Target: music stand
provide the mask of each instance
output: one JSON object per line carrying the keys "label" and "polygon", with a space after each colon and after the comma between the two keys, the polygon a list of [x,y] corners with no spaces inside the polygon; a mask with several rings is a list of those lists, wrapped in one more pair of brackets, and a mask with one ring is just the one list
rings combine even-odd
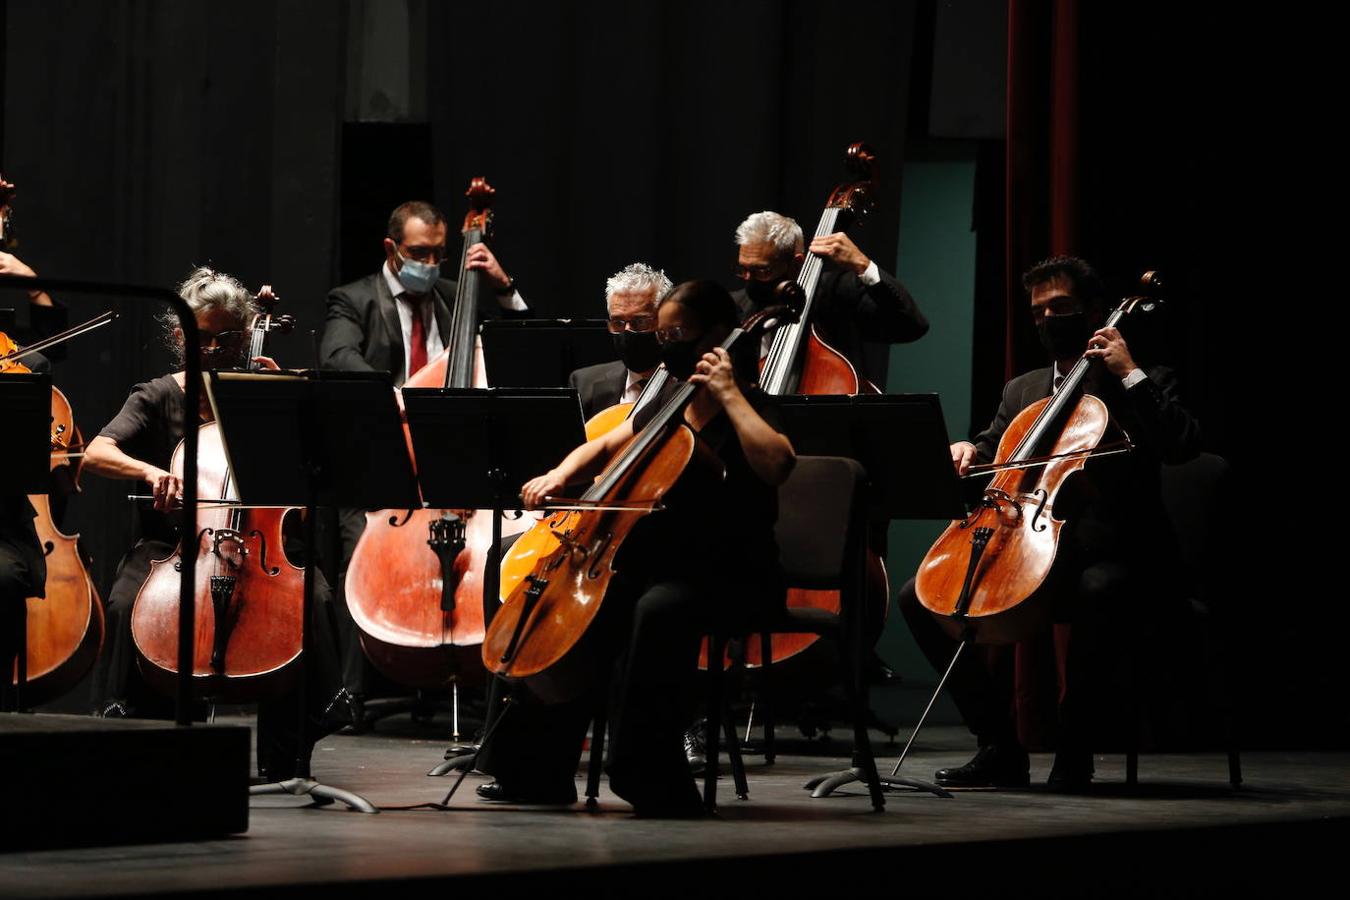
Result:
{"label": "music stand", "polygon": [[[0,497],[17,499],[32,494],[45,494],[49,491],[52,385],[50,375],[17,373],[0,378],[0,406],[7,428],[5,441],[0,442]],[[11,692],[8,659],[0,667],[5,682],[0,688],[0,700],[11,695],[14,711],[23,709],[23,694],[26,688],[27,650],[27,598],[18,598],[23,606],[16,616],[18,633],[14,637],[16,679]],[[8,705],[0,701],[0,710]]]}
{"label": "music stand", "polygon": [[[786,396],[779,399],[779,410],[784,429],[798,453],[850,457],[863,465],[874,487],[874,519],[928,519],[951,520],[965,515],[960,481],[951,464],[947,431],[937,394],[908,394],[904,395],[856,395]],[[855,753],[849,769],[813,777],[803,785],[816,798],[824,797],[845,784],[869,780]],[[876,775],[882,785],[906,787],[950,799],[951,794],[933,783],[899,776],[898,763],[890,776]],[[906,752],[923,725],[927,709],[909,737]],[[860,678],[856,687],[865,697],[866,685]]]}
{"label": "music stand", "polygon": [[[242,504],[264,506],[300,506],[305,508],[304,543],[306,556],[299,684],[299,733],[303,749],[308,715],[304,669],[312,652],[316,559],[316,526],[318,506],[355,506],[371,508],[411,508],[418,505],[416,486],[393,393],[383,373],[331,373],[229,372],[209,372],[208,391]],[[340,801],[361,812],[376,813],[375,807],[355,793],[319,783],[311,776],[309,754],[300,753],[296,778],[250,788],[250,795],[280,794],[309,795],[318,803]]]}
{"label": "music stand", "polygon": [[[574,448],[585,442],[585,430],[577,391],[565,388],[422,388],[405,388],[402,393],[414,450],[419,463],[419,478],[423,497],[429,507],[492,510],[492,533],[483,581],[483,627],[489,627],[500,604],[500,569],[501,521],[509,499],[518,500],[517,486],[554,466]],[[498,709],[498,679],[490,679],[487,718],[482,741],[472,754],[451,755],[428,774],[439,776],[459,768],[461,775],[444,800],[448,802],[491,734]]]}
{"label": "music stand", "polygon": [[534,319],[516,320],[505,319],[485,322],[480,329],[488,383],[495,387],[565,387],[571,373],[580,368],[618,359],[605,319]]}

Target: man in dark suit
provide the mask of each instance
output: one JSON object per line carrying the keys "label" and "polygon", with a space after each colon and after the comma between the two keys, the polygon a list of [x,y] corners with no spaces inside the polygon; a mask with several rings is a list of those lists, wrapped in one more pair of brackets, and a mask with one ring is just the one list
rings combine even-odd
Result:
{"label": "man in dark suit", "polygon": [[[442,352],[449,337],[457,282],[441,276],[440,267],[452,256],[447,246],[448,228],[445,214],[427,202],[411,201],[398,206],[390,216],[383,244],[386,259],[379,272],[332,290],[327,298],[327,315],[319,347],[322,366],[348,371],[388,371],[397,387]],[[357,730],[363,717],[362,702],[370,684],[370,668],[360,648],[359,634],[345,603],[345,570],[366,523],[363,510],[342,510],[339,516],[340,554],[337,569],[340,603],[336,604],[343,652],[343,681]],[[478,300],[479,321],[504,317],[528,317],[529,310],[513,282],[487,245],[478,242],[467,249],[466,268],[480,272],[491,289],[492,297]]]}
{"label": "man in dark suit", "polygon": [[569,386],[577,390],[584,415],[587,419],[616,404],[635,402],[660,363],[660,347],[655,334],[657,304],[672,288],[672,282],[664,273],[643,263],[633,263],[608,279],[606,286],[606,302],[608,325],[619,360],[577,369],[569,377]]}
{"label": "man in dark suit", "polygon": [[[992,462],[1003,433],[1018,412],[1058,390],[1063,379],[1083,355],[1096,361],[1080,391],[1100,397],[1114,422],[1135,444],[1131,452],[1090,461],[1083,472],[1066,482],[1056,500],[1055,518],[1065,519],[1053,567],[1044,585],[1056,621],[1072,623],[1060,695],[1057,752],[1048,783],[1066,791],[1087,786],[1092,776],[1093,695],[1101,677],[1103,639],[1110,629],[1122,626],[1125,612],[1139,617],[1164,610],[1175,540],[1169,533],[1160,493],[1160,464],[1187,460],[1199,450],[1200,426],[1179,400],[1175,375],[1164,366],[1139,366],[1118,328],[1103,328],[1107,301],[1101,281],[1085,261],[1058,256],[1033,267],[1023,278],[1040,338],[1055,363],[1013,378],[1005,387],[994,421],[971,442],[960,441],[950,446],[954,466],[963,476],[972,464]],[[951,787],[1017,787],[1029,783],[1029,760],[1017,737],[1011,714],[1012,685],[1007,677],[995,677],[976,655],[965,655],[947,684],[980,749],[967,765],[937,771],[937,783]],[[898,603],[922,650],[939,672],[946,668],[956,646],[916,598],[913,578],[899,590]]]}
{"label": "man in dark suit", "polygon": [[[327,367],[348,371],[390,371],[396,387],[442,351],[449,336],[456,282],[440,275],[440,268],[449,258],[447,221],[443,213],[428,203],[413,201],[400,205],[391,215],[384,243],[386,259],[381,271],[333,290],[328,296],[326,319],[320,346],[321,364]],[[530,311],[510,278],[486,244],[478,243],[469,248],[465,268],[481,272],[491,287],[495,300],[479,300],[479,320],[527,316]]]}
{"label": "man in dark suit", "polygon": [[868,371],[863,344],[909,343],[922,337],[930,326],[907,289],[862,252],[843,232],[814,237],[806,246],[801,228],[793,219],[768,211],[752,214],[737,227],[735,237],[738,248],[738,275],[746,286],[732,295],[743,318],[772,302],[774,289],[783,279],[796,279],[809,253],[825,261],[816,292],[812,324],[818,326],[825,339],[851,361],[863,376],[876,383],[878,373]]}

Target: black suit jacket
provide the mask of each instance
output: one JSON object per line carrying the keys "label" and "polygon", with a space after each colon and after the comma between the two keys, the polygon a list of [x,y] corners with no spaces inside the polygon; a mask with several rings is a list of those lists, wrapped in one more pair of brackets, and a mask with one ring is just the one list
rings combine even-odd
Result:
{"label": "black suit jacket", "polygon": [[[866,287],[854,273],[826,267],[822,272],[817,288],[812,323],[820,329],[823,338],[847,357],[864,376],[875,382],[875,373],[867,372],[863,350],[864,342],[889,343],[905,343],[917,340],[927,333],[929,325],[909,291],[889,273],[879,269],[880,281],[875,285]],[[756,307],[742,288],[731,294],[743,319],[754,312]]]}
{"label": "black suit jacket", "polygon": [[[1065,486],[1067,493],[1055,509],[1056,517],[1067,519],[1067,538],[1090,558],[1155,552],[1165,548],[1166,564],[1172,564],[1175,546],[1161,498],[1160,466],[1164,463],[1184,462],[1199,452],[1201,440],[1200,424],[1181,402],[1174,372],[1165,366],[1143,367],[1148,377],[1128,390],[1100,364],[1089,371],[1081,390],[1099,397],[1106,405],[1114,424],[1126,432],[1136,447],[1132,452],[1089,460],[1080,476],[1074,476]],[[1053,367],[1045,367],[1019,375],[1006,384],[992,424],[974,438],[979,463],[993,461],[1000,439],[1017,413],[1052,393]],[[1103,442],[1114,439],[1109,432]]]}
{"label": "black suit jacket", "polygon": [[569,377],[569,387],[577,389],[584,417],[588,420],[597,413],[619,403],[627,383],[627,369],[622,361],[618,360],[586,367],[573,371]]}
{"label": "black suit jacket", "polygon": [[[393,378],[395,386],[401,386],[406,379],[403,342],[396,304],[381,269],[374,274],[332,290],[328,296],[326,318],[320,345],[320,359],[322,367],[350,371],[388,371]],[[456,293],[456,281],[442,278],[433,287],[435,321],[443,343],[448,340],[452,319],[450,305]],[[508,317],[528,317],[528,311],[514,312],[505,310],[491,296],[479,298],[478,313],[479,321]]]}

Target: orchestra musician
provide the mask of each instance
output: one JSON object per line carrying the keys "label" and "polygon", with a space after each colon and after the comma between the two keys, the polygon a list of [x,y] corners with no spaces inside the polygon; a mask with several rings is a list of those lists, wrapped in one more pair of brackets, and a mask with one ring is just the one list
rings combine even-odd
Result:
{"label": "orchestra musician", "polygon": [[[105,717],[165,717],[172,713],[168,699],[155,694],[139,674],[131,630],[131,612],[139,590],[149,574],[151,561],[171,557],[181,535],[171,514],[178,508],[183,488],[182,480],[170,471],[172,455],[183,437],[185,372],[181,369],[135,386],[117,416],[88,445],[84,462],[88,471],[107,478],[136,480],[150,486],[154,502],[137,504],[137,541],[120,563],[106,606],[107,637],[92,680],[96,714]],[[315,629],[315,658],[305,664],[310,709],[308,734],[296,735],[295,691],[278,700],[264,700],[259,704],[258,763],[261,777],[279,781],[296,775],[297,744],[307,753],[327,727],[319,718],[337,691],[336,652],[325,612],[310,617]],[[233,276],[198,267],[178,287],[179,294],[194,311],[200,336],[203,370],[231,368],[243,364],[250,322],[257,311],[252,294]],[[165,314],[166,342],[182,362],[182,334],[175,318]],[[317,572],[316,605],[320,611],[331,591]],[[212,413],[204,390],[196,421],[212,421]],[[254,361],[266,368],[278,368],[272,359],[258,356]]]}
{"label": "orchestra musician", "polygon": [[[642,816],[698,816],[703,809],[683,748],[683,732],[691,717],[690,684],[696,672],[701,637],[714,622],[743,624],[752,616],[781,607],[786,596],[772,529],[777,516],[777,485],[786,479],[796,461],[790,442],[777,430],[771,398],[754,388],[754,354],[735,360],[718,346],[741,321],[727,291],[708,280],[678,285],[658,303],[656,335],[661,344],[661,357],[672,377],[703,386],[690,408],[694,420],[711,420],[698,436],[725,469],[725,479],[690,470],[678,486],[686,501],[649,517],[622,548],[606,599],[592,626],[601,651],[594,661],[598,672],[617,663],[608,770],[611,788]],[[574,778],[595,696],[584,695],[567,703],[546,706],[516,687],[511,706],[503,712],[479,759],[479,768],[496,780],[477,789],[486,800],[568,804],[576,801]],[[612,430],[572,451],[555,469],[527,482],[520,491],[526,506],[536,508],[568,486],[596,475],[622,445],[645,426],[680,384],[673,380],[658,399]]]}
{"label": "orchestra musician", "polygon": [[[431,203],[413,200],[400,205],[390,214],[383,243],[385,261],[378,272],[332,290],[328,296],[326,318],[320,343],[321,366],[347,371],[388,371],[396,388],[445,350],[452,322],[451,304],[456,296],[456,281],[442,276],[441,267],[457,253],[448,247],[449,230],[445,214]],[[347,607],[344,589],[345,571],[366,524],[364,510],[344,509],[338,515],[339,542],[337,574],[339,639],[342,649],[343,697],[356,731],[363,730],[365,698],[371,687],[372,668],[361,650],[359,632]],[[464,268],[481,272],[491,287],[496,302],[479,302],[479,320],[529,317],[529,308],[517,287],[486,243],[477,243],[468,248]]]}
{"label": "orchestra musician", "polygon": [[617,360],[581,368],[571,373],[568,386],[577,390],[585,419],[589,419],[603,410],[620,403],[635,403],[660,363],[661,346],[655,334],[657,303],[674,287],[665,273],[641,262],[635,262],[611,276],[606,283],[607,326],[614,342]]}
{"label": "orchestra musician", "polygon": [[783,280],[796,280],[808,252],[826,261],[817,289],[812,324],[819,327],[825,339],[853,363],[861,376],[877,380],[866,368],[863,342],[900,343],[914,342],[925,335],[930,327],[910,292],[897,280],[878,266],[843,231],[815,237],[806,246],[801,226],[795,220],[770,210],[749,215],[736,229],[737,276],[745,285],[732,294],[742,318],[774,302],[774,288]]}
{"label": "orchestra musician", "polygon": [[[1199,450],[1200,425],[1179,399],[1175,374],[1164,366],[1140,365],[1118,328],[1101,328],[1107,311],[1105,286],[1090,265],[1074,257],[1053,257],[1031,268],[1023,277],[1033,320],[1053,364],[1024,373],[1007,383],[992,423],[973,440],[951,444],[951,457],[958,474],[964,475],[972,464],[992,462],[1002,435],[1018,411],[1051,394],[1082,355],[1096,361],[1081,389],[1102,399],[1112,419],[1134,442],[1134,451],[1088,462],[1078,497],[1057,502],[1056,518],[1066,519],[1052,570],[1041,590],[1049,590],[1055,621],[1072,623],[1059,700],[1057,750],[1048,783],[1058,790],[1078,790],[1089,785],[1093,772],[1091,744],[1096,709],[1092,701],[1103,676],[1103,639],[1126,615],[1143,616],[1165,605],[1175,540],[1169,533],[1160,493],[1160,464],[1187,460]],[[937,771],[935,781],[946,787],[1019,787],[1029,783],[1029,760],[1015,730],[1009,672],[992,672],[980,655],[965,655],[947,683],[964,720],[977,739],[978,751],[966,765]],[[913,578],[901,588],[897,601],[920,647],[939,673],[948,665],[956,645],[917,600]]]}

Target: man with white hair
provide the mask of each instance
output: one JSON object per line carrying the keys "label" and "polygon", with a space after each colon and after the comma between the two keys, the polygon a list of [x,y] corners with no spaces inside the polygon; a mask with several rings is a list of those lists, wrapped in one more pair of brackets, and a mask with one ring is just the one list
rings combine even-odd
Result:
{"label": "man with white hair", "polygon": [[577,369],[569,377],[569,386],[577,389],[584,414],[587,419],[604,410],[619,403],[635,402],[660,363],[661,350],[655,334],[657,304],[672,288],[672,282],[663,272],[637,261],[609,277],[606,286],[606,300],[608,328],[614,342],[618,360]]}
{"label": "man with white hair", "polygon": [[772,302],[774,289],[783,279],[796,279],[809,253],[826,261],[816,291],[812,324],[818,326],[826,340],[849,359],[864,377],[877,380],[865,365],[863,342],[904,343],[915,341],[926,333],[930,326],[907,289],[860,250],[843,231],[815,237],[806,246],[799,223],[776,212],[762,211],[748,216],[736,229],[735,238],[738,249],[738,276],[746,286],[732,295],[743,317]]}

